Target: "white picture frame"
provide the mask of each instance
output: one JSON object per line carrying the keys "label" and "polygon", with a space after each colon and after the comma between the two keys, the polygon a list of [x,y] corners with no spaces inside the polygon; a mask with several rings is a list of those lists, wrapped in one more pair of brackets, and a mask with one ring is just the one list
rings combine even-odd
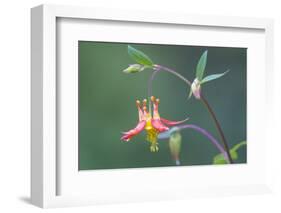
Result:
{"label": "white picture frame", "polygon": [[[246,181],[240,180],[233,184],[227,182],[201,185],[194,180],[200,175],[204,175],[214,169],[206,167],[202,169],[191,169],[193,177],[184,175],[178,182],[184,184],[184,178],[192,178],[195,182],[182,188],[176,184],[165,185],[160,180],[157,186],[147,193],[147,188],[141,184],[132,189],[134,182],[120,182],[120,188],[112,189],[109,183],[111,176],[118,180],[128,177],[137,178],[140,174],[146,173],[148,179],[169,175],[169,178],[173,178],[185,169],[169,168],[137,170],[110,172],[101,171],[93,175],[84,173],[82,178],[70,175],[75,166],[65,173],[72,182],[64,183],[68,181],[60,177],[61,172],[64,171],[65,164],[61,163],[60,148],[57,143],[58,135],[57,129],[58,113],[58,98],[62,98],[57,92],[60,82],[57,78],[58,61],[58,29],[60,20],[95,20],[108,21],[117,22],[121,27],[123,22],[138,23],[160,25],[168,28],[172,26],[197,26],[201,28],[221,29],[231,32],[235,30],[255,30],[263,33],[257,41],[261,47],[260,52],[261,61],[260,76],[256,76],[256,82],[249,85],[250,94],[249,105],[256,113],[263,113],[267,109],[267,113],[260,118],[266,125],[267,129],[266,133],[259,131],[257,136],[264,138],[262,144],[252,146],[257,152],[262,151],[262,147],[268,147],[272,138],[270,125],[272,109],[272,94],[273,86],[270,80],[273,75],[273,21],[269,19],[246,18],[236,17],[222,17],[198,15],[156,13],[144,11],[133,11],[113,10],[67,6],[42,5],[31,9],[31,38],[32,44],[31,48],[32,64],[32,109],[31,174],[31,197],[32,203],[43,208],[52,207],[86,205],[101,203],[107,203],[150,200],[160,200],[213,195],[224,195],[262,193],[270,191],[271,183],[270,156],[264,154],[262,165],[253,167],[253,171],[249,166],[236,168],[224,167],[216,168],[216,172],[231,174],[232,170],[238,172],[254,173],[245,178]],[[98,193],[88,194],[80,183],[84,181],[89,181],[93,178],[98,178],[100,189],[96,184],[90,189]],[[256,100],[250,97],[257,89],[261,92],[260,107],[253,108]],[[60,185],[64,185],[69,193],[60,193]],[[249,131],[256,130],[260,127],[250,125]],[[70,157],[74,154],[70,151],[63,155]],[[254,113],[249,120],[255,123]],[[254,174],[260,176],[251,182]],[[78,193],[71,193],[73,191],[81,191]],[[264,86],[258,88],[260,83]],[[83,34],[75,35],[84,37]],[[73,155],[73,161],[77,160]],[[254,47],[256,43],[250,45]],[[74,180],[79,180],[75,184]],[[76,38],[70,35],[75,40]]]}

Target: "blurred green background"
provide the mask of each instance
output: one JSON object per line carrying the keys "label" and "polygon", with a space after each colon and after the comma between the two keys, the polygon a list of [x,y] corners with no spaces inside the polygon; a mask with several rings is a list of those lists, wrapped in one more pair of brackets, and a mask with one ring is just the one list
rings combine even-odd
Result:
{"label": "blurred green background", "polygon": [[[138,121],[138,116],[135,104],[136,99],[142,99],[147,98],[147,83],[152,70],[146,70],[140,73],[132,74],[126,74],[121,71],[134,62],[127,53],[127,43],[112,43],[85,41],[79,41],[79,170],[126,168],[174,166],[174,162],[171,157],[167,140],[159,140],[159,152],[151,153],[149,149],[149,143],[145,141],[145,132],[140,134],[127,143],[120,141],[121,133],[135,127]],[[247,50],[243,48],[215,47],[171,45],[145,44],[129,44],[147,54],[155,63],[172,68],[190,80],[194,79],[197,62],[203,52],[208,49],[208,57],[205,75],[223,72],[230,69],[228,74],[217,80],[205,84],[202,91],[215,112],[224,132],[230,147],[246,139],[246,72]],[[170,73],[159,73],[153,83],[153,95],[161,99],[159,110],[162,117],[171,120],[180,120],[190,116],[188,123],[196,124],[207,130],[219,139],[214,123],[203,104],[193,98],[188,100],[189,87]],[[201,165],[212,164],[213,157],[218,154],[217,150],[205,137],[190,129],[181,131],[183,141],[180,155],[181,165]],[[239,149],[239,158],[236,163],[246,163],[246,147]]]}

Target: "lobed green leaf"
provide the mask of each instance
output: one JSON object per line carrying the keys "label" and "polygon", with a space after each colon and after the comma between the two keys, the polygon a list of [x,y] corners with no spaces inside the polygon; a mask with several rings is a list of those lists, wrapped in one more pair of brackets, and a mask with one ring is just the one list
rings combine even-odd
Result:
{"label": "lobed green leaf", "polygon": [[142,52],[136,49],[129,45],[128,46],[128,52],[129,56],[139,64],[151,67],[154,65],[153,61],[146,55]]}
{"label": "lobed green leaf", "polygon": [[196,77],[200,82],[203,79],[204,73],[206,67],[207,59],[207,55],[208,51],[206,50],[201,56],[198,62],[196,69]]}
{"label": "lobed green leaf", "polygon": [[201,84],[214,80],[219,78],[223,76],[229,72],[231,70],[227,70],[226,72],[218,74],[213,74],[205,77],[201,82]]}
{"label": "lobed green leaf", "polygon": [[235,145],[232,149],[233,150],[237,151],[240,147],[245,146],[247,145],[246,141],[243,141]]}
{"label": "lobed green leaf", "polygon": [[[230,153],[231,157],[233,160],[237,160],[239,156],[238,157],[238,152],[237,152],[239,148],[245,145],[247,145],[246,142],[247,141],[243,141],[237,144],[231,149],[230,148]],[[213,164],[227,164],[227,162],[223,154],[219,153],[221,154],[216,155],[213,159]]]}

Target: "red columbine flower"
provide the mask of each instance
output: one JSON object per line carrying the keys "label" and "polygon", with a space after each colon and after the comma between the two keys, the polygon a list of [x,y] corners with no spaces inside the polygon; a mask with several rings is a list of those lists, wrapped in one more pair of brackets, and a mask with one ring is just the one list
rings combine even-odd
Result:
{"label": "red columbine flower", "polygon": [[147,100],[143,99],[142,106],[139,100],[135,101],[138,109],[139,118],[139,122],[135,128],[123,133],[121,140],[125,141],[129,141],[132,137],[138,134],[143,130],[145,129],[147,133],[147,135],[146,140],[151,143],[150,149],[153,153],[154,152],[158,151],[158,147],[157,138],[159,133],[169,130],[169,129],[170,128],[165,125],[172,126],[177,125],[182,123],[189,119],[188,118],[184,120],[180,121],[171,121],[161,118],[159,112],[158,113],[158,108],[160,100],[154,98],[156,97],[152,96],[151,100],[153,104],[153,114],[147,111]]}

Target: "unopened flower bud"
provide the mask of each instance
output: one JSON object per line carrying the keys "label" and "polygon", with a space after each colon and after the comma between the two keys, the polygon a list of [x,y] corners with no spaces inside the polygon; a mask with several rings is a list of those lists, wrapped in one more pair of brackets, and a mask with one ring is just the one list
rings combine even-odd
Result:
{"label": "unopened flower bud", "polygon": [[129,65],[129,67],[122,71],[125,73],[135,73],[143,71],[145,68],[143,65],[137,64],[131,64],[133,65]]}
{"label": "unopened flower bud", "polygon": [[176,165],[180,165],[180,161],[179,156],[181,148],[181,143],[182,137],[179,131],[177,131],[173,132],[170,136],[169,141],[169,146],[170,150],[173,160],[175,160],[176,164]]}
{"label": "unopened flower bud", "polygon": [[201,88],[200,81],[196,78],[193,82],[191,86],[191,90],[193,94],[196,99],[200,99],[201,97]]}

